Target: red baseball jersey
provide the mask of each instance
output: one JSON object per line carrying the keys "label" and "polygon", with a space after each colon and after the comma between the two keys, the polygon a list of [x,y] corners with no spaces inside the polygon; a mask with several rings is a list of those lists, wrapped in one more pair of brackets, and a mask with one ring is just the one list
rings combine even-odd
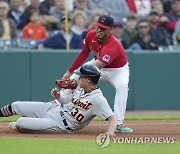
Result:
{"label": "red baseball jersey", "polygon": [[101,61],[105,64],[105,68],[117,68],[122,67],[126,64],[128,60],[124,49],[121,43],[111,34],[110,35],[105,41],[103,44],[99,44],[98,40],[96,36],[96,30],[92,30],[88,33],[87,33],[86,37],[83,42],[83,49],[81,49],[85,52],[92,52],[95,58]]}
{"label": "red baseball jersey", "polygon": [[86,37],[83,41],[83,48],[79,54],[77,56],[74,61],[68,69],[69,72],[72,72],[80,66],[87,58],[89,54],[89,53],[93,53],[95,59],[97,59],[101,61],[105,64],[105,68],[118,68],[122,67],[126,64],[128,60],[124,49],[120,42],[111,34],[110,35],[105,41],[103,44],[99,44],[98,40],[96,36],[96,30],[92,30],[87,33]]}

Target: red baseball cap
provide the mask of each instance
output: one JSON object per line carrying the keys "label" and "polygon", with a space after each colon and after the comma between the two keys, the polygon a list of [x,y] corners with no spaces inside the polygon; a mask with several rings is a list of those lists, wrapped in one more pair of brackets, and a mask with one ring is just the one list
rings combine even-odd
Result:
{"label": "red baseball cap", "polygon": [[101,27],[102,28],[109,29],[113,27],[114,23],[114,18],[113,20],[112,16],[108,15],[101,15],[98,19],[98,21],[94,24],[97,26]]}

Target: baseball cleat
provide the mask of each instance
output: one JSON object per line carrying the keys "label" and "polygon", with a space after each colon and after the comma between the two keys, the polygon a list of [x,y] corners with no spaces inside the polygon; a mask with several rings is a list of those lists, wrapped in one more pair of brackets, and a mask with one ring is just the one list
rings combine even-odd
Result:
{"label": "baseball cleat", "polygon": [[10,129],[15,131],[19,131],[16,125],[16,122],[11,122],[9,125],[9,127]]}
{"label": "baseball cleat", "polygon": [[133,132],[133,129],[129,128],[130,127],[126,127],[123,125],[117,125],[116,129],[116,133],[117,132],[129,133]]}

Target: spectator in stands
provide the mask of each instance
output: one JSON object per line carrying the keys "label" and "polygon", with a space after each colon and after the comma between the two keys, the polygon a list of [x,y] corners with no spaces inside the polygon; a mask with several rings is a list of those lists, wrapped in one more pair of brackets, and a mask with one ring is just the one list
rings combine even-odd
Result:
{"label": "spectator in stands", "polygon": [[72,12],[74,8],[74,0],[66,0],[66,5],[69,11]]}
{"label": "spectator in stands", "polygon": [[102,3],[103,8],[105,8],[109,15],[113,16],[114,20],[122,23],[126,20],[125,19],[129,14],[129,10],[128,6],[126,2],[126,0],[103,0]]}
{"label": "spectator in stands", "polygon": [[17,31],[16,26],[13,20],[8,18],[7,16],[9,8],[8,3],[5,1],[0,1],[0,38],[5,40],[8,39],[12,39],[17,38]]}
{"label": "spectator in stands", "polygon": [[89,16],[92,14],[88,12],[90,11],[87,10],[87,6],[86,3],[87,5],[86,0],[74,0],[74,8],[73,12],[74,12],[77,10],[85,11],[83,12],[87,15],[85,16]]}
{"label": "spectator in stands", "polygon": [[108,14],[113,16],[114,20],[122,23],[124,22],[125,18],[129,13],[129,9],[127,4],[126,1],[127,0],[87,0],[87,8],[89,12],[93,13],[94,9],[100,8],[103,9],[107,9],[105,10],[109,13]]}
{"label": "spectator in stands", "polygon": [[82,11],[79,10],[75,11],[72,15],[72,26],[71,30],[75,33],[79,35],[83,35],[81,34],[85,31],[86,21],[87,23],[86,18],[87,20],[85,13]]}
{"label": "spectator in stands", "polygon": [[102,5],[102,1],[100,0],[87,0],[86,3],[88,9],[92,11],[95,9],[96,9],[104,7]]}
{"label": "spectator in stands", "polygon": [[137,25],[137,18],[135,14],[133,13],[131,13],[131,14],[127,16],[127,20],[124,27],[122,34],[122,39],[124,42],[124,47],[125,49],[129,48],[131,44],[130,44],[132,40],[132,38],[136,36],[137,34],[136,23]]}
{"label": "spectator in stands", "polygon": [[158,48],[158,44],[155,38],[152,38],[154,37],[150,34],[150,30],[149,21],[145,19],[143,19],[139,21],[137,25],[138,31],[137,35],[132,39],[131,44],[133,45],[134,43],[139,44],[142,49],[145,50],[157,50]]}
{"label": "spectator in stands", "polygon": [[161,0],[162,4],[163,4],[163,8],[165,13],[169,12],[171,8],[171,4],[172,0]]}
{"label": "spectator in stands", "polygon": [[[39,9],[40,15],[40,20],[41,24],[43,24],[46,28],[48,30],[53,30],[56,23],[57,23],[56,16],[55,18],[52,14],[51,16],[49,12],[46,8],[40,7],[40,0],[30,0],[30,2],[31,2],[29,6],[25,9],[24,14],[27,20],[28,18],[29,20],[30,12],[33,9]],[[29,23],[29,21],[26,22]]]}
{"label": "spectator in stands", "polygon": [[61,24],[60,21],[62,20],[60,20],[65,14],[65,6],[64,8],[65,4],[64,5],[65,1],[66,0],[55,0],[55,6],[51,7],[50,12],[50,14],[54,16],[54,18],[55,16],[57,21],[56,28],[56,29],[60,29],[57,27]]}
{"label": "spectator in stands", "polygon": [[123,25],[119,22],[115,22],[112,29],[112,33],[121,43],[122,39],[121,37],[122,35],[123,29]]}
{"label": "spectator in stands", "polygon": [[171,36],[168,32],[164,27],[160,27],[159,24],[159,20],[160,18],[158,12],[154,10],[152,10],[149,15],[148,17],[150,24],[150,31],[151,35],[155,38],[159,46],[160,45],[168,45],[172,44],[172,40]]}
{"label": "spectator in stands", "polygon": [[26,22],[25,18],[23,14],[23,10],[21,9],[22,1],[23,0],[10,0],[10,9],[8,13],[8,18],[11,18],[15,22],[17,29],[21,30],[26,24]]}
{"label": "spectator in stands", "polygon": [[54,1],[56,0],[43,0],[40,5],[40,7],[49,11],[51,8],[52,7],[56,4],[55,3]]}
{"label": "spectator in stands", "polygon": [[94,10],[99,9],[103,9],[104,7],[103,6],[103,2],[102,4],[103,0],[86,0],[86,4],[88,12],[92,15],[94,12]]}
{"label": "spectator in stands", "polygon": [[38,45],[38,49],[43,49],[45,46],[45,48],[62,49],[66,49],[66,41],[68,41],[70,46],[70,49],[78,49],[82,48],[81,44],[82,38],[81,36],[76,34],[71,31],[71,23],[70,19],[67,20],[69,20],[68,24],[69,22],[69,27],[70,33],[68,34],[65,33],[65,17],[62,17],[61,19],[61,23],[60,27],[61,31],[58,33],[39,43],[41,44]]}
{"label": "spectator in stands", "polygon": [[23,12],[25,9],[25,8],[29,6],[30,2],[30,0],[22,0],[22,7],[21,5]]}
{"label": "spectator in stands", "polygon": [[40,24],[39,22],[40,14],[39,16],[39,11],[36,9],[32,10],[31,9],[30,16],[30,22],[23,28],[22,33],[23,36],[22,37],[26,39],[36,39],[34,40],[46,39],[47,37],[47,33],[45,27]]}
{"label": "spectator in stands", "polygon": [[171,8],[170,12],[167,13],[159,19],[162,21],[160,22],[164,24],[167,29],[168,29],[171,34],[173,33],[176,25],[178,21],[179,19],[180,21],[180,0],[173,0],[171,4]]}
{"label": "spectator in stands", "polygon": [[180,20],[179,20],[175,28],[175,33],[174,31],[173,37],[174,45],[180,45]]}
{"label": "spectator in stands", "polygon": [[163,4],[161,0],[156,0],[152,1],[152,10],[153,10],[157,12],[158,12],[159,17],[160,16],[164,14],[164,11]]}
{"label": "spectator in stands", "polygon": [[149,14],[151,10],[151,1],[153,0],[127,0],[128,8],[129,6],[130,11],[136,13],[138,17],[140,17],[145,16]]}
{"label": "spectator in stands", "polygon": [[123,25],[119,22],[115,22],[112,29],[112,34],[120,41],[118,42],[122,42],[121,43],[125,49],[126,48],[127,48],[126,42],[124,42],[124,40],[122,38],[123,29]]}

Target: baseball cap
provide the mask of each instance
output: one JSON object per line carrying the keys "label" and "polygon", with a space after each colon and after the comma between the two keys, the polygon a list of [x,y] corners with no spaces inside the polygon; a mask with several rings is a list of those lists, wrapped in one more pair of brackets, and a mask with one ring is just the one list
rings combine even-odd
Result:
{"label": "baseball cap", "polygon": [[75,74],[80,76],[83,77],[89,77],[93,76],[100,75],[100,71],[99,70],[96,66],[85,64],[78,70],[75,70],[74,72]]}
{"label": "baseball cap", "polygon": [[95,25],[100,27],[103,28],[108,29],[113,27],[114,23],[114,18],[113,20],[112,16],[108,15],[101,15],[98,19],[98,20],[95,24]]}
{"label": "baseball cap", "polygon": [[77,70],[73,72],[81,77],[89,78],[92,82],[92,83],[97,84],[100,78],[101,74],[100,75],[100,71],[96,66],[85,64],[78,70]]}

